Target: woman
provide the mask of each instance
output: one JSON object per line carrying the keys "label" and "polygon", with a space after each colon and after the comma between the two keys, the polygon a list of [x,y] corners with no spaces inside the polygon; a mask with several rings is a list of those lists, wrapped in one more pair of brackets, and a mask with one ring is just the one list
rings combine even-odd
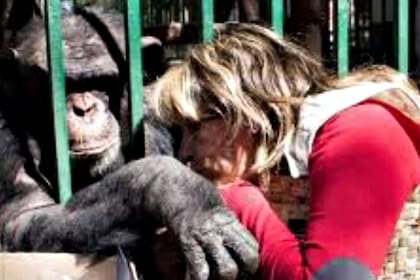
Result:
{"label": "woman", "polygon": [[[319,62],[299,46],[280,38],[270,30],[253,25],[231,25],[218,32],[212,43],[194,48],[184,63],[169,71],[159,82],[159,93],[156,104],[160,117],[168,123],[183,126],[183,137],[179,157],[193,169],[214,181],[219,187],[225,202],[260,243],[260,279],[371,279],[379,274],[399,215],[406,199],[420,181],[420,107],[416,90],[404,76],[385,66],[370,67],[355,72],[345,79],[337,80],[328,75]],[[310,210],[304,241],[299,241],[271,209],[261,192],[269,188],[271,177],[279,173],[287,173],[296,178],[307,176],[311,186]]]}

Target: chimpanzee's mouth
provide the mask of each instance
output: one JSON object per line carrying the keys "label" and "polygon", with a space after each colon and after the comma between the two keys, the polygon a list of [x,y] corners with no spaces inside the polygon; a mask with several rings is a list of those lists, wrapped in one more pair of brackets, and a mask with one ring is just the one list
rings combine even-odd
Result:
{"label": "chimpanzee's mouth", "polygon": [[100,143],[93,143],[96,145],[90,145],[85,142],[86,143],[81,143],[75,144],[70,146],[70,155],[74,157],[84,157],[98,155],[102,154],[108,150],[114,145],[118,143],[119,138],[117,137],[115,138],[107,141],[103,141]]}

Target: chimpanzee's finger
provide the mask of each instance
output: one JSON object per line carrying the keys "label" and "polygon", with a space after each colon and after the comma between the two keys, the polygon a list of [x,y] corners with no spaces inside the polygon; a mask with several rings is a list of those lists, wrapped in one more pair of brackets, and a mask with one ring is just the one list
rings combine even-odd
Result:
{"label": "chimpanzee's finger", "polygon": [[196,240],[190,236],[180,236],[180,246],[183,251],[187,265],[189,273],[193,280],[208,280],[210,271],[209,266],[207,262],[205,254],[202,248]]}
{"label": "chimpanzee's finger", "polygon": [[251,250],[259,251],[258,250],[259,245],[253,236],[237,219],[231,211],[226,210],[224,211],[219,211],[213,214],[212,218],[212,222],[215,224],[218,231],[222,233],[230,231],[234,231],[234,236],[230,235],[234,239],[239,241],[239,243],[243,243]]}
{"label": "chimpanzee's finger", "polygon": [[256,274],[258,267],[259,263],[258,250],[258,244],[249,232],[245,231],[239,222],[235,222],[228,225],[220,229],[225,245],[229,250],[239,267],[240,276],[239,279],[246,279]]}
{"label": "chimpanzee's finger", "polygon": [[197,238],[200,244],[203,248],[206,254],[211,267],[209,268],[211,269],[210,273],[213,279],[229,280],[233,280],[237,279],[238,273],[238,267],[237,265],[230,255],[228,251],[224,246],[222,237],[213,231],[206,232],[208,233],[198,235]]}

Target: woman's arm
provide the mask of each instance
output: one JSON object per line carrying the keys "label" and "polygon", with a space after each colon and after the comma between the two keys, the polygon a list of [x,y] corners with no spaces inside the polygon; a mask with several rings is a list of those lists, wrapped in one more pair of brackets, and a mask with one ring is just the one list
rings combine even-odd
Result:
{"label": "woman's arm", "polygon": [[309,279],[314,275],[321,279],[369,279],[380,272],[386,252],[402,207],[408,196],[420,179],[420,160],[413,143],[395,116],[384,106],[373,103],[365,103],[345,110],[329,120],[318,133],[309,160],[309,177],[311,184],[311,197],[309,219],[305,239],[301,244],[277,217],[259,191],[243,184],[229,189],[221,190],[226,202],[255,236],[260,244],[260,271],[261,279]]}

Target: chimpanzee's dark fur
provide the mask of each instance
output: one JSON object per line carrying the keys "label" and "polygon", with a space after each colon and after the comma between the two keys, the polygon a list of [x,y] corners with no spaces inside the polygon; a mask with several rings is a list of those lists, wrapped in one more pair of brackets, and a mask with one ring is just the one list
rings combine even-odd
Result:
{"label": "chimpanzee's dark fur", "polygon": [[[121,140],[121,147],[125,155],[114,152],[113,164],[104,165],[112,159],[107,156],[98,161],[98,157],[106,154],[101,153],[88,157],[84,154],[72,157],[74,173],[74,188],[79,189],[92,182],[80,180],[83,178],[96,180],[104,175],[120,167],[125,161],[122,156],[131,160],[144,152],[135,149],[127,150],[129,141],[128,108],[126,90],[127,72],[124,54],[124,25],[122,16],[116,13],[102,12],[100,19],[95,13],[82,10],[78,10],[81,15],[64,13],[63,24],[63,32],[66,70],[67,106],[81,109],[74,102],[84,102],[82,94],[94,94],[91,106],[101,105],[108,106],[106,99],[109,99],[110,111],[104,107],[104,111],[92,116],[77,116],[85,112],[76,112],[76,109],[68,108],[67,122],[69,127],[71,155],[75,153],[73,143],[77,140],[71,136],[90,138],[97,137],[96,142],[80,144],[88,146],[107,145],[109,141]],[[48,84],[46,46],[42,18],[34,16],[34,19],[16,34],[9,45],[17,55],[17,60],[7,56],[3,69],[4,91],[12,93],[9,100],[5,100],[4,104],[16,103],[12,110],[21,107],[22,113],[17,116],[22,121],[19,125],[20,129],[24,128],[40,147],[33,146],[36,161],[43,173],[55,185],[56,181],[53,177],[55,173],[53,149],[54,145],[52,135],[46,135],[45,131],[53,131],[53,120],[51,99],[48,93]],[[136,143],[135,148],[141,149],[145,146],[148,156],[152,153],[173,155],[171,136],[166,129],[158,125],[150,111],[148,103],[152,93],[151,87],[145,87],[145,110],[146,130],[153,129],[153,133],[146,132],[147,144]],[[156,65],[163,62],[157,50],[162,47],[150,38],[143,38],[147,45],[144,49],[145,55],[156,57]],[[107,118],[102,127],[90,127],[89,122],[83,123],[83,117],[91,117],[95,119],[102,117]],[[145,64],[146,76],[152,79],[159,73],[150,73],[149,65]],[[37,154],[42,155],[43,159],[36,158]],[[90,171],[99,169],[102,171],[93,173]],[[113,150],[120,151],[116,144]],[[96,25],[94,30],[89,22]],[[95,29],[102,29],[100,33]],[[73,97],[78,93],[80,97]],[[80,119],[82,123],[75,123]],[[86,128],[80,126],[86,124]]]}
{"label": "chimpanzee's dark fur", "polygon": [[[67,119],[70,132],[70,147],[72,166],[73,189],[76,191],[120,168],[128,160],[133,151],[126,150],[127,155],[123,155],[123,150],[129,147],[126,97],[125,93],[126,73],[123,51],[124,43],[123,20],[120,14],[99,12],[100,18],[93,13],[81,10],[83,17],[64,10],[63,31],[65,58],[68,114]],[[0,191],[0,201],[1,209],[8,209],[4,204],[13,204],[13,209],[9,215],[3,213],[1,223],[11,216],[19,216],[22,206],[17,205],[13,200],[21,200],[17,194],[22,192],[25,208],[34,208],[30,204],[57,200],[57,186],[54,147],[52,101],[49,93],[45,36],[42,17],[34,16],[29,23],[13,34],[13,39],[8,42],[9,52],[4,50],[1,57],[0,70],[0,129],[1,152],[0,169],[7,192]],[[92,119],[104,118],[102,125],[108,128],[99,127],[97,131],[88,125],[85,132],[81,126],[75,128],[74,120],[84,123],[83,115],[79,116],[75,113],[77,105],[71,98],[78,93],[82,96],[78,98],[79,103],[84,101],[84,94],[94,94],[94,104],[105,108],[96,115],[92,115]],[[119,141],[107,149],[98,153],[74,155],[72,147],[72,130],[76,136],[93,138],[92,145],[108,145],[108,141]],[[172,149],[170,134],[162,127],[153,125],[155,139],[147,144],[157,144],[160,148],[156,152],[162,154],[170,154]],[[23,244],[10,244],[4,242],[7,235],[3,235],[2,245],[5,249],[16,250],[20,249],[31,250],[31,242]],[[32,199],[23,192],[24,188],[41,189],[40,198]],[[146,105],[146,120],[152,119],[151,112]],[[94,29],[88,21],[97,21]],[[112,103],[109,111],[106,98]],[[95,30],[101,28],[104,34],[100,34]],[[82,148],[90,143],[81,143]],[[22,183],[22,189],[16,187]],[[154,146],[145,145],[155,150]],[[50,195],[44,197],[44,192]],[[148,128],[151,122],[147,121]]]}
{"label": "chimpanzee's dark fur", "polygon": [[[53,128],[47,69],[43,23],[39,16],[32,17],[29,24],[24,25],[11,36],[7,46],[14,50],[3,50],[0,55],[0,244],[3,251],[62,251],[88,253],[114,249],[117,245],[127,248],[138,248],[139,241],[153,233],[157,225],[166,225],[174,234],[184,252],[194,277],[198,279],[206,279],[209,272],[206,260],[212,259],[216,269],[215,274],[225,279],[235,279],[237,268],[224,247],[229,248],[245,275],[253,273],[257,266],[256,247],[254,241],[223,206],[213,186],[208,182],[172,158],[165,156],[154,156],[136,160],[142,146],[137,143],[130,143],[127,133],[127,97],[125,92],[127,71],[124,59],[124,37],[122,15],[108,12],[79,10],[64,12],[62,25],[66,72],[67,106],[67,122],[69,131],[74,197],[64,206],[57,204]],[[146,153],[172,154],[172,142],[169,132],[158,124],[147,104],[151,93],[146,91],[145,121]],[[110,109],[106,103],[109,97]]]}

